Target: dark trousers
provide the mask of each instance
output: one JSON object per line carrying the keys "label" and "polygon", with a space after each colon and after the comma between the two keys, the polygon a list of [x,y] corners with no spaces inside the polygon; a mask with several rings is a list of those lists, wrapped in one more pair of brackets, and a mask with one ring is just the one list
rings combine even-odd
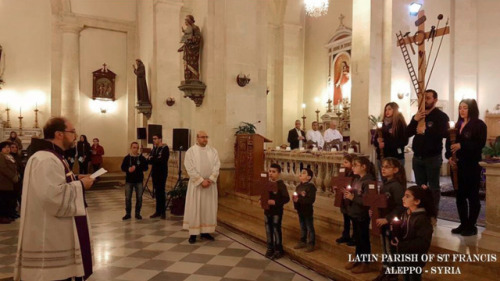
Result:
{"label": "dark trousers", "polygon": [[370,235],[369,229],[370,219],[364,219],[352,218],[355,231],[354,232],[354,237],[356,245],[355,253],[356,255],[367,254],[371,254]]}
{"label": "dark trousers", "polygon": [[419,187],[424,184],[427,185],[432,192],[434,204],[437,212],[439,211],[439,203],[441,194],[439,180],[441,167],[442,163],[442,158],[440,154],[436,156],[424,158],[415,156],[412,161],[414,174],[415,174],[416,183]]}
{"label": "dark trousers", "polygon": [[[380,231],[381,233],[381,242],[384,254],[388,255],[392,255],[397,254],[396,246],[395,248],[390,242],[392,238],[392,237],[389,224],[385,224],[387,225],[382,226]],[[395,266],[397,264],[385,261],[383,263],[383,267],[385,268]]]}
{"label": "dark trousers", "polygon": [[140,215],[142,205],[142,201],[143,191],[144,191],[142,182],[136,183],[128,183],[128,181],[125,185],[126,209],[126,214],[129,215],[131,214],[132,202],[132,194],[135,189],[136,197],[135,215]]}
{"label": "dark trousers", "polygon": [[283,252],[282,237],[282,230],[281,226],[282,220],[282,214],[278,215],[265,215],[265,225],[267,240],[267,245],[268,249],[275,251]]}
{"label": "dark trousers", "polygon": [[165,193],[165,188],[167,177],[166,175],[157,175],[153,174],[152,176],[153,182],[153,187],[155,191],[156,207],[156,211],[155,213],[160,215],[164,215],[166,211],[165,208],[166,199],[165,201],[166,194]]}
{"label": "dark trousers", "polygon": [[93,172],[95,172],[100,169],[101,164],[100,163],[98,164],[92,164],[93,170]]}
{"label": "dark trousers", "polygon": [[342,233],[342,237],[346,239],[351,239],[350,230],[351,223],[351,219],[347,214],[343,213],[344,224],[344,228]]}
{"label": "dark trousers", "polygon": [[[300,241],[307,243],[314,246],[315,244],[315,231],[313,221],[313,215],[303,215],[299,213],[298,215],[299,217],[299,221],[301,230],[301,234]],[[308,235],[309,237],[309,242],[307,239]]]}
{"label": "dark trousers", "polygon": [[481,167],[477,163],[473,163],[473,165],[458,165],[458,189],[456,195],[456,203],[461,225],[467,228],[471,228],[475,227],[480,212],[481,206],[479,196],[479,191]]}
{"label": "dark trousers", "polygon": [[79,162],[79,174],[88,174],[88,166],[89,162],[87,161],[83,161],[85,162]]}
{"label": "dark trousers", "polygon": [[5,191],[1,190],[0,193],[0,217],[2,217],[7,218],[12,217],[16,214],[15,210],[16,204],[16,199],[15,194],[13,190]]}

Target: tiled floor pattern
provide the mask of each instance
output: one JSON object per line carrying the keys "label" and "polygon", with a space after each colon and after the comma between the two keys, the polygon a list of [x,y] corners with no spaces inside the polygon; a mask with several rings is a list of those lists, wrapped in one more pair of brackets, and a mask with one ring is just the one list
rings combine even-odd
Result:
{"label": "tiled floor pattern", "polygon": [[[94,259],[94,273],[89,280],[96,281],[123,280],[160,280],[164,281],[199,280],[207,281],[218,280],[316,280],[327,280],[327,279],[293,262],[285,257],[276,262],[267,259],[261,254],[265,252],[265,247],[218,226],[214,241],[199,241],[191,246],[187,241],[188,233],[182,230],[181,218],[172,217],[167,220],[145,219],[154,209],[154,203],[147,194],[144,195],[143,220],[120,221],[124,214],[123,189],[88,192],[89,211],[92,224]],[[13,272],[18,231],[18,222],[0,226],[0,280],[9,280]]]}

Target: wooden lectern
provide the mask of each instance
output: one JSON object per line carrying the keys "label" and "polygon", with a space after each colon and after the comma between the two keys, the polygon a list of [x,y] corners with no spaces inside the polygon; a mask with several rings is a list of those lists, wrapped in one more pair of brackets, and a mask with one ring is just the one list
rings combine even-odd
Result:
{"label": "wooden lectern", "polygon": [[241,134],[236,135],[235,152],[235,182],[236,192],[237,192],[252,196],[261,195],[260,177],[260,173],[264,171],[264,142],[270,142],[272,141],[258,134]]}

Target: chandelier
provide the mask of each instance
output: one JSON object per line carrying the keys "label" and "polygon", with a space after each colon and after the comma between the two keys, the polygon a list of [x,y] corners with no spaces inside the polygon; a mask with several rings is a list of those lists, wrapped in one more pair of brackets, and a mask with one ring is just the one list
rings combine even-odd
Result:
{"label": "chandelier", "polygon": [[306,14],[309,16],[314,17],[318,17],[324,15],[328,12],[329,0],[304,0]]}

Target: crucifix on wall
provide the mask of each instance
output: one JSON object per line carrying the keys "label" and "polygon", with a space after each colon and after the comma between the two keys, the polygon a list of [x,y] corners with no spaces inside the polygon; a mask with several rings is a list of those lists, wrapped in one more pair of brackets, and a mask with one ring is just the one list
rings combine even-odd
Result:
{"label": "crucifix on wall", "polygon": [[[425,111],[425,101],[424,94],[430,80],[439,52],[444,36],[450,32],[449,23],[448,18],[445,24],[445,27],[439,28],[443,15],[439,14],[437,18],[437,24],[432,26],[430,31],[425,32],[425,22],[427,19],[424,10],[420,10],[418,13],[418,18],[415,23],[418,28],[416,32],[412,35],[409,31],[403,34],[401,31],[397,34],[397,46],[400,47],[402,52],[405,63],[409,72],[410,78],[418,98],[418,111],[421,112]],[[431,67],[430,72],[426,81],[426,73],[434,45],[434,41],[436,37],[441,37],[438,48]],[[410,53],[407,46],[410,48],[412,54],[418,56],[418,74],[416,71],[411,60]],[[425,132],[425,117],[418,122],[418,131]],[[431,43],[429,54],[426,59],[426,42],[430,42]]]}

